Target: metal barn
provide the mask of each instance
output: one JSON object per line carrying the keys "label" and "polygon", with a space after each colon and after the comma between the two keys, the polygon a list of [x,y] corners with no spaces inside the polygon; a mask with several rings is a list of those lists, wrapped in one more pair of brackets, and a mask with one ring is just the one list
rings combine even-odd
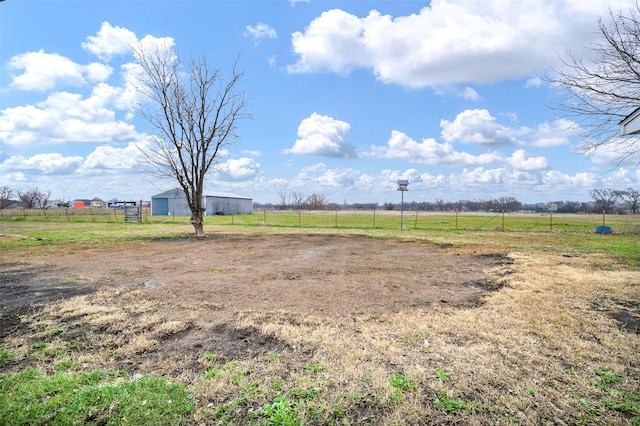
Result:
{"label": "metal barn", "polygon": [[[221,215],[244,214],[249,214],[253,213],[253,202],[251,198],[241,196],[236,194],[220,193],[211,193],[203,196],[203,201],[206,207],[206,215]],[[179,187],[151,196],[151,215],[165,215],[190,216],[191,214],[183,191]]]}

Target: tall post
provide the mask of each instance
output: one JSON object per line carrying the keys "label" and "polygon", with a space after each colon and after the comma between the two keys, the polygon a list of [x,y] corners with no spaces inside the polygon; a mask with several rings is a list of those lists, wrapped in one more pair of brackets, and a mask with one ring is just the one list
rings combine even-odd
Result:
{"label": "tall post", "polygon": [[402,231],[403,227],[403,196],[404,192],[405,191],[401,190],[401,215],[400,228]]}
{"label": "tall post", "polygon": [[400,228],[402,231],[403,227],[403,222],[404,200],[404,192],[408,190],[408,180],[398,180],[397,183],[398,187],[397,190],[402,192],[401,193],[401,215]]}

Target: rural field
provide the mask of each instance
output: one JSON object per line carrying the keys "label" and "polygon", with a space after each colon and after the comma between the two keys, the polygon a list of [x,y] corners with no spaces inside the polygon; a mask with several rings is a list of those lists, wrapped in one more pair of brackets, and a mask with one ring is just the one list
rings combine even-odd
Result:
{"label": "rural field", "polygon": [[190,238],[193,229],[185,219],[167,223],[113,223],[0,221],[0,424],[333,425],[519,424],[530,425],[640,425],[640,240],[638,234],[579,232],[511,232],[313,228],[205,224],[206,238]]}

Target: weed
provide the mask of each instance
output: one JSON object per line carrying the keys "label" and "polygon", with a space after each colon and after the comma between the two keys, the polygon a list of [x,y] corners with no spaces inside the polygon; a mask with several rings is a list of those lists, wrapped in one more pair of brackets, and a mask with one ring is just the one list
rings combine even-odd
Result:
{"label": "weed", "polygon": [[275,352],[270,354],[268,359],[269,359],[270,362],[275,362],[279,360],[279,354]]}
{"label": "weed", "polygon": [[400,391],[396,391],[390,394],[390,401],[391,405],[398,405],[404,402],[405,398],[404,394]]}
{"label": "weed", "polygon": [[64,329],[61,327],[55,327],[53,328],[48,330],[43,333],[43,335],[48,336],[54,336],[63,333]]}
{"label": "weed", "polygon": [[232,370],[237,366],[239,365],[239,361],[235,360],[232,360],[223,365],[222,368],[224,370]]}
{"label": "weed", "polygon": [[216,360],[217,356],[215,353],[209,352],[207,352],[202,355],[203,360],[208,361],[212,361]]}
{"label": "weed", "polygon": [[441,391],[437,393],[437,397],[435,402],[435,406],[444,410],[451,413],[457,413],[461,410],[468,410],[471,408],[469,404],[463,400],[450,397],[446,391]]}
{"label": "weed", "polygon": [[603,383],[609,385],[607,384],[612,384],[620,381],[622,379],[621,378],[615,375],[609,367],[601,367],[596,371],[596,375],[598,375]]}
{"label": "weed", "polygon": [[291,390],[290,395],[293,399],[294,398],[301,400],[313,400],[317,398],[318,394],[318,389],[314,388],[306,389],[302,390],[302,389],[295,388]]}
{"label": "weed", "polygon": [[446,371],[442,368],[438,368],[436,372],[436,375],[439,380],[443,382],[446,382],[451,380],[451,378],[449,374],[445,372]]}
{"label": "weed", "polygon": [[270,426],[297,426],[302,424],[301,420],[298,416],[298,408],[294,403],[283,396],[279,396],[270,404],[265,404],[262,408],[262,415],[264,418],[263,424]]}
{"label": "weed", "polygon": [[311,363],[308,363],[303,365],[303,369],[306,373],[307,372],[317,373],[326,371],[326,367],[324,365]]}
{"label": "weed", "polygon": [[585,398],[580,398],[579,401],[582,406],[588,411],[593,411],[594,409],[593,405]]}
{"label": "weed", "polygon": [[531,387],[529,387],[525,389],[525,393],[529,394],[527,395],[535,396],[536,390],[535,392],[535,388]]}
{"label": "weed", "polygon": [[244,376],[244,372],[242,370],[238,370],[229,376],[228,381],[231,385],[232,384],[236,386],[239,386],[241,381]]}
{"label": "weed", "polygon": [[215,367],[212,367],[212,368],[208,370],[203,374],[203,378],[207,380],[209,380],[215,378],[220,377],[222,374],[221,370]]}
{"label": "weed", "polygon": [[278,390],[282,388],[282,381],[278,379],[277,379],[273,381],[271,387],[274,390]]}
{"label": "weed", "polygon": [[265,393],[260,389],[260,383],[258,382],[253,382],[248,384],[242,388],[242,395],[247,398],[254,398],[263,394]]}
{"label": "weed", "polygon": [[4,348],[0,348],[0,367],[13,363],[17,359],[16,355],[12,352],[11,352]]}
{"label": "weed", "polygon": [[401,374],[395,374],[388,380],[391,386],[402,391],[416,391],[417,387],[414,381],[406,376]]}

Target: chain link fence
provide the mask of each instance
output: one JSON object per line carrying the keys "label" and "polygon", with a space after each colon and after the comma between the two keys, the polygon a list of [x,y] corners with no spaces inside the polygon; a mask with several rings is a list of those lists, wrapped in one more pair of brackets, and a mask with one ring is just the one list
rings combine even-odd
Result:
{"label": "chain link fence", "polygon": [[[262,210],[244,215],[206,216],[204,225],[226,225],[337,228],[408,229],[422,230],[467,231],[567,232],[640,234],[640,215],[606,214],[594,214],[499,212],[440,212],[381,210],[336,210],[332,211],[292,210]],[[92,208],[54,208],[45,210],[39,209],[8,209],[0,210],[0,220],[9,221],[84,222],[103,223],[112,223],[123,222],[127,220],[124,209]],[[166,216],[152,216],[148,208],[142,208],[139,213],[140,221],[146,223],[189,222],[189,217],[170,214]]]}

